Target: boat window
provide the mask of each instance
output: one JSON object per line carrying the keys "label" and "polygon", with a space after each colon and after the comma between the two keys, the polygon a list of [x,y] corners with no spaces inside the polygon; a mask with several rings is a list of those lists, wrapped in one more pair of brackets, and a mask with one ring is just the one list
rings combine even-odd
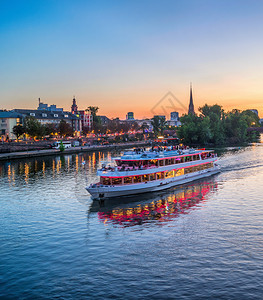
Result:
{"label": "boat window", "polygon": [[174,177],[174,172],[172,171],[174,170],[165,172],[165,178],[169,178]]}
{"label": "boat window", "polygon": [[150,176],[149,176],[151,181],[155,180],[155,173],[151,173]]}
{"label": "boat window", "polygon": [[181,158],[176,158],[175,161],[176,164],[181,163]]}
{"label": "boat window", "polygon": [[162,173],[160,172],[161,173],[156,173],[156,179],[159,180],[157,179],[162,179]]}
{"label": "boat window", "polygon": [[184,175],[184,169],[182,168],[183,169],[178,169],[176,172],[176,176],[179,176]]}
{"label": "boat window", "polygon": [[133,182],[136,183],[140,183],[141,181],[141,176],[134,176],[133,178]]}
{"label": "boat window", "polygon": [[213,162],[209,163],[205,166],[208,168],[209,168],[213,167],[213,163],[211,163]]}
{"label": "boat window", "polygon": [[181,163],[185,162],[185,157],[181,157],[180,163],[181,161]]}
{"label": "boat window", "polygon": [[112,185],[118,185],[122,184],[122,178],[121,177],[119,178],[112,178]]}
{"label": "boat window", "polygon": [[111,178],[106,177],[102,177],[102,184],[105,185],[110,185],[111,184],[110,179]]}
{"label": "boat window", "polygon": [[142,181],[144,182],[149,181],[148,174],[144,174],[146,175],[142,175]]}
{"label": "boat window", "polygon": [[156,160],[152,159],[154,160],[150,160],[150,164],[153,165],[158,166],[158,161],[155,159]]}
{"label": "boat window", "polygon": [[124,177],[124,184],[131,184],[132,182],[132,177]]}
{"label": "boat window", "polygon": [[199,169],[199,166],[194,166],[193,168],[193,172],[195,172],[199,171],[200,167]]}
{"label": "boat window", "polygon": [[162,159],[160,160],[159,161],[159,166],[164,166],[164,160]]}
{"label": "boat window", "polygon": [[185,168],[184,173],[186,174],[190,173],[190,168]]}

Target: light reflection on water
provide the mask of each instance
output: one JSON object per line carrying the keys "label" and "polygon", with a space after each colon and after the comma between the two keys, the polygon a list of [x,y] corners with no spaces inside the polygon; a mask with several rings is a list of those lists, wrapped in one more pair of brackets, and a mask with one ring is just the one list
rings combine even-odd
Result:
{"label": "light reflection on water", "polygon": [[262,184],[263,176],[263,148],[260,143],[247,147],[222,150],[219,160],[222,170],[220,174],[210,178],[164,191],[120,199],[106,200],[102,203],[92,201],[85,189],[86,184],[97,180],[96,171],[103,161],[108,161],[118,153],[101,152],[59,156],[0,163],[0,298],[22,298],[115,299],[261,299],[263,276],[263,236],[262,232],[263,222]]}
{"label": "light reflection on water", "polygon": [[97,211],[99,220],[105,224],[110,222],[115,225],[120,225],[124,227],[130,226],[141,225],[150,221],[150,222],[154,220],[159,222],[165,223],[177,217],[181,214],[187,214],[190,210],[195,208],[201,201],[204,203],[208,193],[216,188],[216,182],[214,182],[212,177],[212,179],[204,181],[198,181],[198,183],[190,184],[186,186],[181,186],[162,192],[148,194],[148,195],[128,197],[124,200],[120,198],[115,198],[114,200],[94,201],[91,207],[90,212]]}

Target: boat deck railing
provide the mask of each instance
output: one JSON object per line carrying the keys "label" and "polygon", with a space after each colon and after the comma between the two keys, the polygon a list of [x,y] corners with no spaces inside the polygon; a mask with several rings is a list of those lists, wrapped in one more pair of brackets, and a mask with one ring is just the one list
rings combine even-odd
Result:
{"label": "boat deck railing", "polygon": [[[130,166],[123,164],[122,166],[108,167],[103,167],[98,171],[109,171],[113,172],[117,171],[119,172],[132,171],[145,170],[162,167],[167,166],[169,165],[160,166],[153,164],[150,165]],[[217,155],[213,153],[209,156],[200,157],[202,158],[200,159],[199,160],[199,161],[206,160],[217,157]],[[189,162],[191,162],[190,160]]]}

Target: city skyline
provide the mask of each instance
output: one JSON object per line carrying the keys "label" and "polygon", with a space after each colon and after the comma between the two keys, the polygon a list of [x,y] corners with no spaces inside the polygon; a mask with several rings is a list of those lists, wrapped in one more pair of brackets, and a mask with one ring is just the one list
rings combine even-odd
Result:
{"label": "city skyline", "polygon": [[[10,109],[17,108],[36,108],[39,96],[44,103],[54,104],[70,109],[74,94],[81,109],[91,105],[100,107],[99,114],[111,117],[124,117],[128,111],[133,111],[137,118],[152,117],[151,109],[170,91],[187,108],[189,101],[189,83],[193,81],[193,95],[195,110],[206,103],[222,105],[226,111],[236,108],[241,109],[258,109],[259,115],[263,115],[262,67],[261,52],[263,44],[259,38],[263,21],[262,14],[263,3],[256,1],[205,1],[136,1],[128,2],[116,1],[112,2],[102,1],[96,3],[88,1],[1,1],[0,20],[0,60],[3,71],[0,76],[0,108]],[[188,112],[179,106],[174,108],[181,114]]]}

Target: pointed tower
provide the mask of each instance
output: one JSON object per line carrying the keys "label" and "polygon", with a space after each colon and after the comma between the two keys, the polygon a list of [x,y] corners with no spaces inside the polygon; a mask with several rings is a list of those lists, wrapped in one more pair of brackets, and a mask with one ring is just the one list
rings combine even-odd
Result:
{"label": "pointed tower", "polygon": [[73,103],[71,107],[71,113],[74,114],[77,112],[78,108],[78,105],[77,107],[75,96],[73,98]]}
{"label": "pointed tower", "polygon": [[194,109],[193,99],[192,92],[192,83],[190,83],[190,101],[189,105],[188,114],[195,114]]}

